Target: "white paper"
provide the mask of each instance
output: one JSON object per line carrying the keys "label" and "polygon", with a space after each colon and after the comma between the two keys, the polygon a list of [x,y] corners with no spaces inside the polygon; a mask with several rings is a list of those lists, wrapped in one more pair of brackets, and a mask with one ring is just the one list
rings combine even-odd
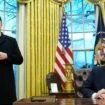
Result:
{"label": "white paper", "polygon": [[57,93],[58,91],[57,83],[52,83],[50,84],[51,86],[51,92],[53,93]]}

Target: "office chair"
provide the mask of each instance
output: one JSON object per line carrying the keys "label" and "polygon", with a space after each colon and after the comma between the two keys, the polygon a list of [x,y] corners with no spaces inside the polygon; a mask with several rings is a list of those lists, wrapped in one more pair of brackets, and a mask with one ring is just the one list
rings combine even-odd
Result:
{"label": "office chair", "polygon": [[57,84],[58,92],[61,92],[62,91],[61,82],[60,78],[57,73],[53,72],[51,72],[47,74],[46,77],[46,83],[48,87],[49,92],[51,92],[51,83],[56,83]]}
{"label": "office chair", "polygon": [[91,69],[84,68],[77,70],[76,70],[74,74],[75,83],[75,87],[76,97],[81,97],[82,99],[83,95],[80,91],[80,90],[82,86],[84,81],[86,81],[86,80],[88,77],[91,71]]}

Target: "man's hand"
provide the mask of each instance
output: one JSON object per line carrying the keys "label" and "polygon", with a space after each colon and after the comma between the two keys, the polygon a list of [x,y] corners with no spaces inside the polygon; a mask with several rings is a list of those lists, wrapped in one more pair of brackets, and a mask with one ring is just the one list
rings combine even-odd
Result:
{"label": "man's hand", "polygon": [[96,99],[96,103],[94,104],[99,105],[105,105],[105,100],[100,99]]}
{"label": "man's hand", "polygon": [[0,60],[4,60],[8,58],[7,53],[1,52],[0,53]]}
{"label": "man's hand", "polygon": [[99,99],[105,99],[105,93],[101,94],[96,97]]}
{"label": "man's hand", "polygon": [[96,98],[103,99],[105,99],[105,89],[103,89],[99,90],[96,94]]}

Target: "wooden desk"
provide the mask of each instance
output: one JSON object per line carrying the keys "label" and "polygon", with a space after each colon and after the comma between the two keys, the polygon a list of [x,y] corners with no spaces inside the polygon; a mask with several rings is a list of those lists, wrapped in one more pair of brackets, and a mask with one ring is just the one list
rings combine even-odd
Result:
{"label": "wooden desk", "polygon": [[50,101],[48,102],[44,101],[46,102],[43,101],[42,103],[42,101],[38,102],[31,102],[31,100],[29,97],[28,99],[24,99],[14,102],[14,104],[13,105],[105,105],[105,100],[100,100],[102,101],[98,100],[97,103],[97,104],[94,103],[91,98],[60,98],[62,99],[58,98],[60,99],[55,98],[55,102],[54,99],[51,103]]}
{"label": "wooden desk", "polygon": [[92,98],[70,98],[68,99],[58,99],[57,104],[55,105],[95,105],[91,99]]}
{"label": "wooden desk", "polygon": [[72,98],[76,97],[75,93],[66,92],[62,92],[52,93],[50,91],[49,95],[51,96],[55,95],[57,99],[58,98]]}

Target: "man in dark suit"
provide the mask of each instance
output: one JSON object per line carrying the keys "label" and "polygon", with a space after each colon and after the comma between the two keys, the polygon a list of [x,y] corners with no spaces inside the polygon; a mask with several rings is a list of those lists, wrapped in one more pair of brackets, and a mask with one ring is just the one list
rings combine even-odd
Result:
{"label": "man in dark suit", "polygon": [[16,99],[15,84],[14,74],[13,69],[13,64],[21,64],[23,62],[23,58],[20,51],[17,43],[15,38],[10,37],[5,35],[1,32],[2,23],[1,16],[0,18],[0,105],[12,105],[12,104]]}
{"label": "man in dark suit", "polygon": [[104,90],[105,86],[105,66],[97,66],[93,67],[93,68],[88,78],[83,84],[82,88],[81,89],[82,94],[83,92],[84,97],[89,97],[96,98],[105,99],[105,88]]}

